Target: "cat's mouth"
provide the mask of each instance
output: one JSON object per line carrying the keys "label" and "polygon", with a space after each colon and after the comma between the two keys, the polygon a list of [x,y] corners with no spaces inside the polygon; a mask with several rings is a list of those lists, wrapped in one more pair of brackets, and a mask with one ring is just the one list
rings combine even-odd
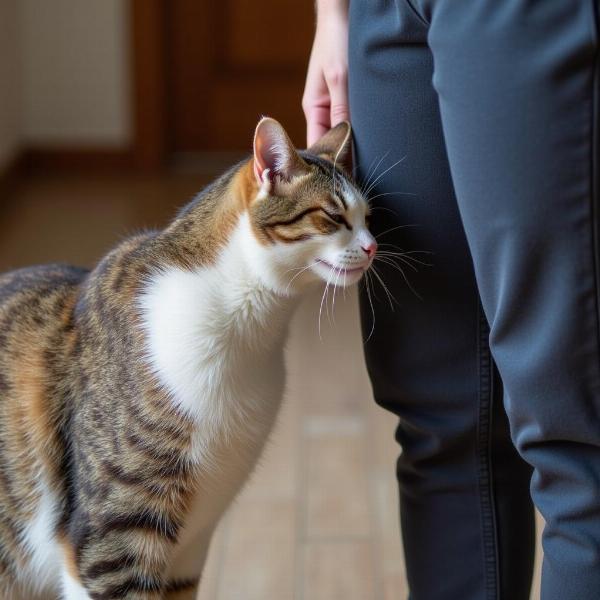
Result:
{"label": "cat's mouth", "polygon": [[316,261],[324,266],[337,272],[341,272],[343,274],[356,274],[361,273],[366,271],[369,265],[364,265],[356,267],[346,267],[342,265],[336,266],[323,259],[316,259]]}

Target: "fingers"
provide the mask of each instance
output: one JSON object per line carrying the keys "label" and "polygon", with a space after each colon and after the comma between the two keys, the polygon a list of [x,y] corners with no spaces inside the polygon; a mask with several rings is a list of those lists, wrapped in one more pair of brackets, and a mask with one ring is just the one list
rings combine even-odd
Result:
{"label": "fingers", "polygon": [[311,146],[323,136],[331,127],[330,122],[329,106],[314,106],[307,117],[307,147]]}
{"label": "fingers", "polygon": [[307,123],[307,147],[311,146],[330,129],[342,121],[349,119],[347,84],[347,75],[345,71],[341,70],[324,75],[318,73],[312,80],[310,72],[308,77],[304,96],[302,104]]}
{"label": "fingers", "polygon": [[309,147],[325,133],[330,127],[330,102],[329,91],[321,70],[310,64],[309,67],[302,104],[303,111],[307,122],[307,147]]}
{"label": "fingers", "polygon": [[347,81],[347,72],[345,68],[341,68],[332,72],[326,73],[325,78],[328,86],[330,97],[330,127],[333,127],[342,121],[349,120]]}

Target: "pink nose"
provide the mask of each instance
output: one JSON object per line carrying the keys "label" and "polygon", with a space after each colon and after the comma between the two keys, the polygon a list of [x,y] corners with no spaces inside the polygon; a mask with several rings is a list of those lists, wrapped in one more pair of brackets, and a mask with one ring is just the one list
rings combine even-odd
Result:
{"label": "pink nose", "polygon": [[365,252],[370,259],[374,256],[378,246],[376,242],[372,241],[373,242],[370,242],[366,245],[361,247]]}

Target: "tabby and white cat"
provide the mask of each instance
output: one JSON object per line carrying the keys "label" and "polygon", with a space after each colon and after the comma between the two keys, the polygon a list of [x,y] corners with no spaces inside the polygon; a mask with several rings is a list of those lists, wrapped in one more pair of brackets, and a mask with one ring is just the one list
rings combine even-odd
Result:
{"label": "tabby and white cat", "polygon": [[343,160],[350,147],[350,124],[340,124],[307,151],[296,152],[280,123],[265,117],[256,127],[253,156],[230,170],[185,207],[166,229],[131,237],[111,252],[92,271],[66,266],[40,266],[16,271],[0,276],[0,598],[62,597],[69,600],[150,599],[190,599],[195,596],[212,531],[253,468],[276,416],[284,388],[283,347],[290,318],[300,293],[317,282],[335,279],[345,285],[357,282],[372,262],[377,243],[367,229],[368,204],[346,173],[331,162]]}

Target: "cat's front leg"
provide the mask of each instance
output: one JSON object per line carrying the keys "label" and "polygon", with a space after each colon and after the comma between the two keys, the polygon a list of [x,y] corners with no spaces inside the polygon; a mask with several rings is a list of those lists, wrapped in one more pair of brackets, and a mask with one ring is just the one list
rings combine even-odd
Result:
{"label": "cat's front leg", "polygon": [[167,572],[166,583],[167,590],[165,596],[166,600],[195,600],[201,580],[201,576],[206,560],[214,527],[210,526],[179,545],[173,555],[173,559]]}
{"label": "cat's front leg", "polygon": [[[89,588],[84,584],[80,576],[65,569],[62,578],[62,600],[85,600],[126,598],[130,600],[186,600],[195,600],[198,590],[199,579],[174,579],[167,577],[162,579],[160,589],[147,590],[139,589],[138,583],[131,585],[131,580],[118,582],[115,586],[116,578],[107,579],[104,586],[88,582]],[[11,598],[9,600],[18,600],[17,597]]]}
{"label": "cat's front leg", "polygon": [[145,511],[135,510],[132,500],[129,510],[120,509],[103,514],[99,509],[93,518],[86,513],[74,519],[74,526],[69,535],[63,540],[64,566],[62,591],[64,600],[162,600],[170,583],[167,572],[170,557],[176,544],[178,527],[166,510],[160,511],[146,507]]}

